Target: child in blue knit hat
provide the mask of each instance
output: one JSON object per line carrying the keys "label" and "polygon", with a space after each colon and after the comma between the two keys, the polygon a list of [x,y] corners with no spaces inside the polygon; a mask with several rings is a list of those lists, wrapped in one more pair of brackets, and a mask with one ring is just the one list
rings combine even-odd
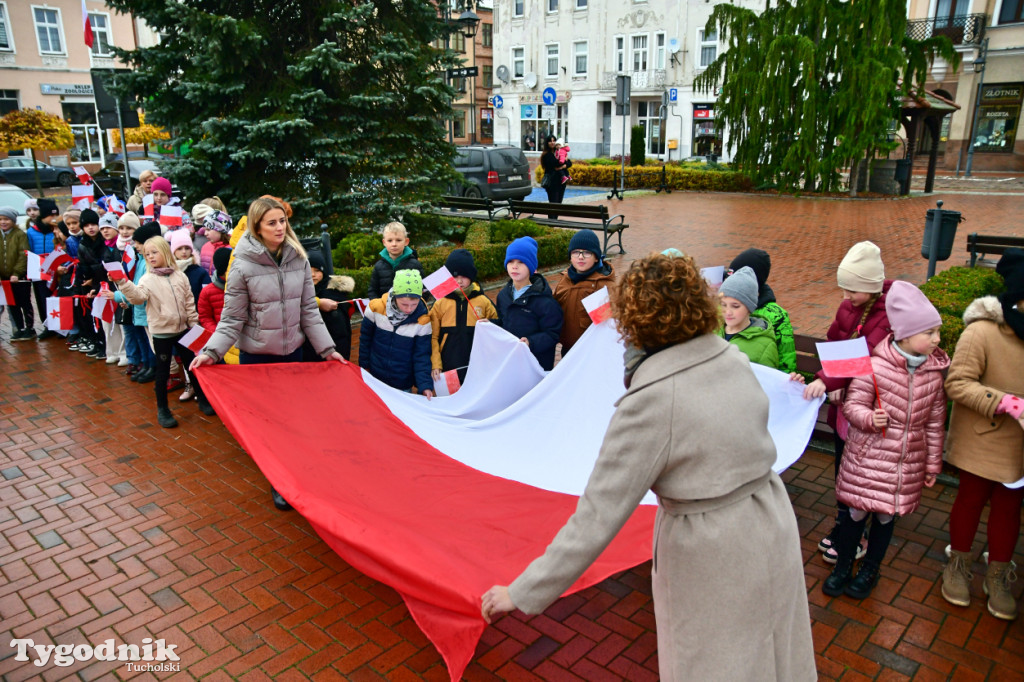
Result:
{"label": "child in blue knit hat", "polygon": [[532,237],[526,236],[515,240],[508,245],[504,264],[511,280],[499,292],[496,303],[499,325],[527,344],[543,369],[549,371],[553,368],[555,351],[563,324],[563,314],[545,278],[535,272],[538,266],[537,243]]}

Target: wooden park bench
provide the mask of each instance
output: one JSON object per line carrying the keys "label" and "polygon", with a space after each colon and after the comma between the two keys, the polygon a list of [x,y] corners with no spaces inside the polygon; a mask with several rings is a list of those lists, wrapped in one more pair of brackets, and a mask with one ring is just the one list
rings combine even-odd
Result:
{"label": "wooden park bench", "polygon": [[491,197],[480,197],[442,196],[435,209],[435,214],[451,217],[463,217],[470,213],[485,212],[489,221],[493,221],[503,212],[507,215],[509,211],[508,203],[503,201],[495,202]]}
{"label": "wooden park bench", "polygon": [[982,265],[989,267],[995,267],[995,261],[984,257],[987,255],[1001,255],[1010,247],[1024,248],[1024,237],[981,235],[977,233],[969,233],[967,240],[967,250],[970,254],[970,266]]}
{"label": "wooden park bench", "polygon": [[[617,246],[622,254],[626,253],[622,244],[622,232],[630,226],[624,222],[624,214],[610,216],[606,205],[596,206],[573,204],[559,204],[544,202],[532,202],[509,199],[509,208],[514,218],[518,219],[526,216],[535,223],[558,228],[581,229],[593,229],[603,232],[603,255],[607,255],[609,242],[615,234],[618,238]],[[549,218],[548,215],[557,215],[557,218]]]}

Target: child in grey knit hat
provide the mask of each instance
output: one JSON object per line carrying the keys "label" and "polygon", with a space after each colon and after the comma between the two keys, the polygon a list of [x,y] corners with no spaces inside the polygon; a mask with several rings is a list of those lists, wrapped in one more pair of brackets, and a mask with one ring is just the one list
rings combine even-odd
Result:
{"label": "child in grey knit hat", "polygon": [[726,279],[719,289],[724,324],[718,332],[722,337],[739,348],[752,362],[777,369],[779,364],[779,358],[773,330],[763,319],[751,317],[751,312],[757,308],[758,294],[758,284],[754,271],[749,267],[743,267]]}

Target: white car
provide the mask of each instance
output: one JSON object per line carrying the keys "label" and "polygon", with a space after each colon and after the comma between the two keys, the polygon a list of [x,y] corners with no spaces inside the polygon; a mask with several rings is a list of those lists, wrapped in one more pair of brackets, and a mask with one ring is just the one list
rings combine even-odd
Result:
{"label": "white car", "polygon": [[27,229],[27,215],[24,207],[25,201],[34,198],[22,189],[12,184],[0,183],[0,207],[7,207],[14,208],[18,215],[17,224],[23,229]]}

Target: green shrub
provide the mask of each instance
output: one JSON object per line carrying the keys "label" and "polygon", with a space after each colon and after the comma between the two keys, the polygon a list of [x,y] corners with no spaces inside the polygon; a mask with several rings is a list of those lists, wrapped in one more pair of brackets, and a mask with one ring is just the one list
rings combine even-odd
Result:
{"label": "green shrub", "polygon": [[969,304],[976,299],[984,296],[998,294],[1003,290],[1003,278],[993,270],[985,268],[953,267],[934,276],[920,288],[940,313],[942,324],[940,330],[940,347],[952,356],[960,336],[964,330],[963,315]]}
{"label": "green shrub", "polygon": [[[701,164],[696,168],[673,166],[666,166],[666,183],[673,190],[721,191],[736,192],[749,191],[752,187],[752,183],[748,176],[736,171],[726,170],[708,170],[706,164]],[[597,165],[575,163],[571,171],[574,185],[593,187],[610,187],[617,185],[615,173],[619,170],[619,166]],[[626,189],[656,188],[661,184],[661,165],[641,167],[626,166]],[[538,183],[543,179],[543,171],[539,166],[536,172]]]}
{"label": "green shrub", "polygon": [[426,245],[441,242],[460,243],[465,240],[465,234],[474,219],[467,217],[454,217],[442,216],[431,213],[412,213],[405,216],[403,223],[409,232],[411,242],[416,245]]}
{"label": "green shrub", "polygon": [[507,244],[518,237],[527,236],[537,238],[544,235],[545,228],[530,220],[524,219],[515,220],[509,219],[504,219],[489,224],[489,239],[490,243]]}
{"label": "green shrub", "polygon": [[379,257],[379,252],[383,248],[380,235],[360,232],[356,232],[343,237],[333,250],[333,258],[335,265],[344,268],[356,269],[373,265]]}
{"label": "green shrub", "polygon": [[629,166],[642,166],[646,164],[645,151],[645,137],[644,128],[640,126],[633,126],[631,130],[630,151],[630,157]]}

